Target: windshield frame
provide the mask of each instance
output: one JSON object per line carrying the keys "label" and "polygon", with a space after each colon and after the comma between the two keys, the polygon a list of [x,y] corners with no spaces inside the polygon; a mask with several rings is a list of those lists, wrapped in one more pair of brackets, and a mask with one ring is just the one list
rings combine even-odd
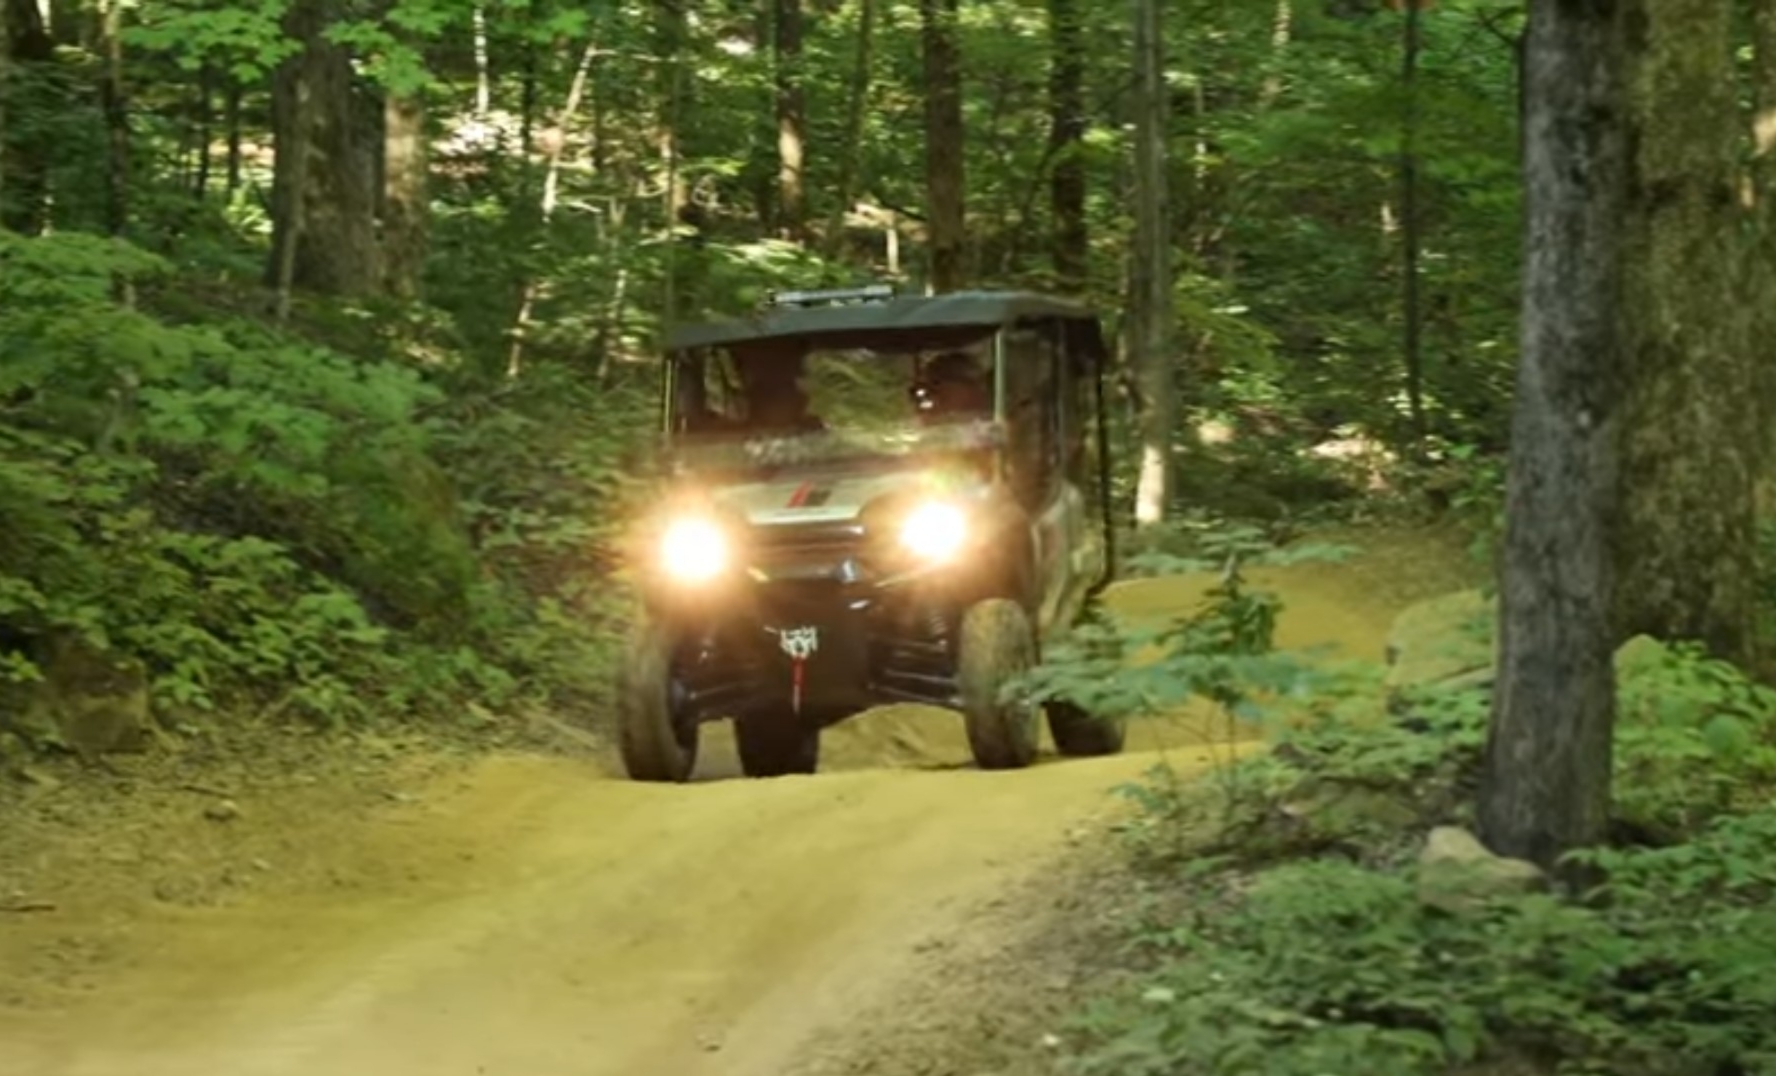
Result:
{"label": "windshield frame", "polygon": [[662,437],[660,456],[666,472],[674,476],[753,481],[785,473],[874,472],[916,469],[959,456],[984,454],[989,476],[1001,473],[1008,437],[1003,423],[984,416],[974,420],[931,426],[909,426],[892,434],[865,435],[830,431],[733,437],[686,435]]}
{"label": "windshield frame", "polygon": [[658,429],[660,460],[672,475],[737,480],[784,472],[912,469],[957,454],[985,453],[992,476],[1002,474],[1007,443],[1003,325],[983,330],[978,326],[959,331],[795,337],[813,350],[898,345],[907,352],[985,343],[990,366],[991,412],[975,418],[926,426],[913,421],[874,433],[843,429],[812,432],[762,432],[742,435],[692,432],[680,428],[687,406],[685,372],[692,361],[722,350],[716,347],[684,347],[665,355]]}
{"label": "windshield frame", "polygon": [[[991,420],[1002,425],[1006,419],[1007,383],[1005,368],[1005,325],[983,329],[976,326],[939,332],[857,333],[796,336],[783,338],[803,343],[809,351],[875,348],[911,353],[985,344],[990,376]],[[685,371],[691,362],[725,350],[719,346],[695,346],[668,351],[664,356],[657,430],[669,446],[683,439],[700,437],[679,428],[687,406]]]}

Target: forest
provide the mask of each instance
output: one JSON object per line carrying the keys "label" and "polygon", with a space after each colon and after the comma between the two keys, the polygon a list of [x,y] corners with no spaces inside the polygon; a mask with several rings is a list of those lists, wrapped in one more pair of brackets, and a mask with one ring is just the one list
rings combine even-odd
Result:
{"label": "forest", "polygon": [[[1068,1012],[1064,1045],[974,1060],[1077,1073],[1776,1072],[1776,956],[1776,524],[1770,434],[1776,374],[1776,0],[1126,0],[378,0],[0,0],[0,783],[0,819],[148,756],[293,728],[353,750],[373,730],[509,740],[520,718],[601,738],[633,608],[623,555],[626,524],[647,500],[665,329],[684,320],[749,314],[778,289],[891,283],[905,293],[1019,289],[1075,297],[1100,312],[1113,343],[1114,498],[1132,577],[1213,574],[1219,581],[1156,634],[1095,622],[1040,670],[1037,687],[1060,697],[1109,683],[1126,717],[1158,723],[1184,700],[1274,744],[1184,783],[1165,761],[1134,785],[1110,902],[1137,921]],[[1414,603],[1393,626],[1387,668],[1316,665],[1283,646],[1291,566],[1336,559],[1402,531],[1458,535],[1461,551],[1405,548],[1461,580],[1457,601]]]}
{"label": "forest", "polygon": [[[772,287],[878,281],[1068,290],[1121,319],[1130,282],[1133,88],[1124,12],[1086,6],[837,4],[398,6],[372,16],[323,4],[42,10],[14,0],[4,109],[5,303],[8,660],[20,671],[50,633],[96,634],[142,661],[167,707],[208,710],[236,694],[326,720],[349,720],[353,706],[424,709],[463,691],[497,702],[523,687],[565,707],[588,706],[611,616],[598,523],[625,494],[632,444],[653,406],[648,351],[664,319],[747,311]],[[1514,72],[1509,4],[1429,20],[1412,94],[1402,95],[1398,20],[1377,12],[1283,8],[1237,16],[1178,9],[1168,47],[1196,69],[1164,90],[1176,339],[1167,338],[1188,412],[1284,446],[1270,475],[1242,510],[1275,516],[1327,484],[1287,447],[1351,434],[1431,460],[1477,451],[1476,475],[1504,444],[1515,310]],[[1410,128],[1415,156],[1413,317],[1404,312],[1400,149]]]}

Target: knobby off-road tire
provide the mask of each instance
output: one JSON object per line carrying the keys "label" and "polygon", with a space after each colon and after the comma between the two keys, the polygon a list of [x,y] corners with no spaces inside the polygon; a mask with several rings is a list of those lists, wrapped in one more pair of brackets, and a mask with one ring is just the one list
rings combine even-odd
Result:
{"label": "knobby off-road tire", "polygon": [[1037,754],[1039,705],[1021,700],[1002,701],[999,693],[1008,680],[1036,665],[1037,648],[1033,626],[1022,605],[1007,599],[987,599],[969,608],[961,622],[958,661],[958,678],[967,735],[978,767],[991,770],[1024,768],[1032,763]]}
{"label": "knobby off-road tire", "polygon": [[1058,751],[1062,756],[1076,757],[1107,756],[1117,754],[1123,749],[1126,736],[1126,722],[1119,719],[1097,717],[1081,707],[1068,702],[1053,700],[1045,704],[1048,725]]}
{"label": "knobby off-road tire", "polygon": [[699,726],[676,721],[672,659],[674,647],[670,633],[650,622],[636,632],[619,678],[618,697],[619,751],[628,776],[636,781],[681,782],[688,780],[695,766],[699,740]]}
{"label": "knobby off-road tire", "polygon": [[817,725],[797,715],[786,713],[774,713],[744,716],[735,720],[735,742],[742,770],[747,777],[762,778],[815,773],[818,765],[820,730]]}

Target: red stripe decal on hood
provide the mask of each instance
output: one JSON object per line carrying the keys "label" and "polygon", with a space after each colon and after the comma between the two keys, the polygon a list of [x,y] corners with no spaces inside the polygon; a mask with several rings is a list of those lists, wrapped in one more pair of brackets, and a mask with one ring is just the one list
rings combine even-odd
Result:
{"label": "red stripe decal on hood", "polygon": [[794,492],[787,503],[787,507],[794,508],[804,507],[813,491],[814,487],[813,482],[804,482]]}

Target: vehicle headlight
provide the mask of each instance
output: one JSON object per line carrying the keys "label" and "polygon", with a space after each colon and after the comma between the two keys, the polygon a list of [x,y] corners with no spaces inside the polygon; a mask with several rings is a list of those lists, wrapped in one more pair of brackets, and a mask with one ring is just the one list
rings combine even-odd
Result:
{"label": "vehicle headlight", "polygon": [[729,545],[727,537],[719,526],[707,519],[687,518],[674,521],[665,529],[660,548],[661,563],[667,575],[686,583],[705,583],[721,573],[727,566],[729,558]]}
{"label": "vehicle headlight", "polygon": [[962,510],[953,504],[933,502],[921,505],[906,517],[900,530],[900,542],[905,549],[924,559],[939,561],[948,559],[960,549],[968,533],[967,520]]}

